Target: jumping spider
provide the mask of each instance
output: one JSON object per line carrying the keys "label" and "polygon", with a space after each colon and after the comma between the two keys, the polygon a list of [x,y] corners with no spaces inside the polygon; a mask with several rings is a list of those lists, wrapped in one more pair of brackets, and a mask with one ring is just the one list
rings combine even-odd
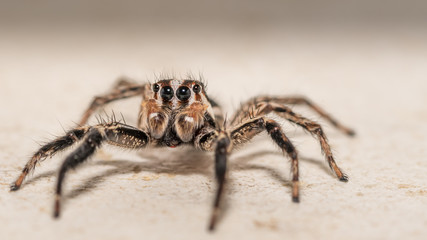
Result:
{"label": "jumping spider", "polygon": [[[272,113],[297,125],[308,131],[320,141],[321,148],[329,165],[339,180],[346,182],[348,178],[336,164],[326,137],[321,126],[317,123],[293,112],[286,104],[304,104],[326,119],[334,126],[348,135],[354,135],[353,131],[343,126],[310,101],[302,97],[281,97],[261,96],[253,98],[241,106],[229,121],[225,121],[219,105],[206,94],[205,87],[201,81],[193,80],[164,79],[151,84],[137,84],[122,78],[109,93],[95,97],[81,119],[79,126],[69,131],[64,135],[41,147],[26,164],[21,174],[11,186],[12,191],[18,190],[29,172],[34,170],[37,163],[78,142],[82,143],[62,162],[57,180],[54,216],[59,218],[63,180],[68,170],[77,166],[87,160],[99,148],[105,143],[118,146],[123,148],[140,149],[147,147],[174,147],[184,144],[190,144],[201,151],[215,151],[215,173],[218,186],[213,205],[213,209],[210,220],[209,229],[213,230],[218,216],[221,197],[223,190],[228,156],[234,147],[247,143],[256,135],[264,131],[268,133],[272,139],[291,159],[292,185],[292,198],[293,202],[299,202],[299,184],[298,155],[294,147],[277,122],[267,117],[266,114]],[[91,126],[86,124],[90,116],[97,110],[110,102],[136,96],[142,97],[138,119],[137,128],[117,121],[105,122]]]}

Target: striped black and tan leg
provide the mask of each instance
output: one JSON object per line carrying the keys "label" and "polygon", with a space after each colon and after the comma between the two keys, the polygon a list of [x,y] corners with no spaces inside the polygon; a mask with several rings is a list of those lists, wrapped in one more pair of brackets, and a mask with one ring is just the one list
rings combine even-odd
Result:
{"label": "striped black and tan leg", "polygon": [[88,108],[84,113],[79,123],[81,125],[85,125],[90,117],[96,110],[105,105],[113,101],[123,99],[140,95],[142,95],[147,88],[147,84],[140,84],[134,83],[126,79],[120,79],[113,88],[112,91],[104,95],[96,96],[91,103]]}
{"label": "striped black and tan leg", "polygon": [[248,120],[248,121],[237,126],[232,130],[231,134],[231,138],[234,146],[236,147],[249,141],[255,136],[261,132],[265,131],[269,134],[272,139],[282,150],[285,153],[290,157],[291,161],[292,183],[292,200],[295,202],[299,202],[299,171],[298,156],[297,152],[295,148],[288,137],[284,133],[279,124],[275,121],[271,119],[264,117],[259,117],[257,118]]}
{"label": "striped black and tan leg", "polygon": [[355,135],[355,131],[343,125],[335,119],[329,114],[317,105],[307,98],[305,97],[300,96],[297,96],[293,97],[263,97],[268,101],[274,103],[284,104],[299,105],[304,105],[311,109],[324,118],[332,125],[344,133],[350,136],[354,136]]}
{"label": "striped black and tan leg", "polygon": [[63,136],[58,138],[51,142],[41,147],[32,157],[26,164],[23,169],[22,172],[15,182],[10,187],[11,191],[15,191],[19,189],[27,175],[34,170],[36,165],[41,161],[45,160],[46,158],[54,156],[58,152],[72,145],[83,138],[88,131],[90,127],[86,126],[87,127],[80,127],[72,130],[68,132]]}
{"label": "striped black and tan leg", "polygon": [[66,174],[69,169],[74,168],[84,162],[100,147],[103,142],[125,148],[138,149],[145,147],[150,140],[148,135],[144,132],[136,128],[120,123],[114,123],[110,124],[102,124],[92,127],[87,133],[83,140],[82,144],[65,159],[60,168],[57,182],[54,215],[55,217],[59,217],[60,213],[60,203],[62,191],[62,185]]}
{"label": "striped black and tan leg", "polygon": [[289,108],[285,106],[278,104],[270,104],[267,108],[271,112],[273,112],[279,116],[291,122],[300,126],[314,135],[318,138],[322,150],[330,167],[334,172],[340,181],[348,182],[348,178],[337,165],[334,159],[330,146],[322,128],[319,124],[300,115],[295,113]]}
{"label": "striped black and tan leg", "polygon": [[241,108],[233,118],[232,122],[236,123],[238,120],[246,118],[252,114],[259,116],[265,114],[260,110],[260,106],[271,104],[279,104],[300,105],[304,105],[308,107],[324,118],[332,125],[347,135],[351,136],[355,136],[355,131],[343,125],[329,114],[317,105],[307,98],[299,96],[291,97],[279,97],[261,96],[252,99],[244,104],[242,104]]}

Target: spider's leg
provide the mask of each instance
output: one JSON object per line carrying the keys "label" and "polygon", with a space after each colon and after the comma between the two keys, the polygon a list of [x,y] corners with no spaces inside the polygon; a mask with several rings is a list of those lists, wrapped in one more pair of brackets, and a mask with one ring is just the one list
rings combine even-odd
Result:
{"label": "spider's leg", "polygon": [[297,151],[291,142],[289,138],[285,135],[280,126],[277,122],[271,119],[263,117],[258,117],[260,118],[251,119],[244,123],[235,127],[231,133],[231,137],[233,144],[237,146],[245,143],[252,139],[255,136],[265,130],[269,134],[272,139],[291,159],[292,185],[292,200],[295,202],[299,202],[299,168]]}
{"label": "spider's leg", "polygon": [[212,109],[216,124],[217,124],[217,127],[221,129],[223,127],[224,121],[224,115],[220,105],[214,100],[212,98],[208,98],[208,100],[210,104],[212,107]]}
{"label": "spider's leg", "polygon": [[346,182],[348,181],[348,177],[342,171],[338,166],[335,161],[329,144],[322,128],[319,124],[300,115],[295,113],[289,108],[285,106],[278,104],[269,104],[265,109],[269,109],[279,116],[291,122],[300,126],[314,135],[318,138],[322,151],[325,155],[327,161],[330,167],[335,173],[339,180]]}
{"label": "spider's leg", "polygon": [[336,120],[329,114],[317,105],[307,98],[305,97],[300,96],[297,96],[293,97],[273,97],[268,99],[272,102],[273,102],[281,104],[298,104],[305,105],[310,108],[328,121],[328,122],[341,131],[350,136],[354,136],[355,135],[355,131],[345,126],[344,126]]}
{"label": "spider's leg", "polygon": [[90,127],[80,127],[72,130],[68,132],[64,136],[60,137],[49,143],[41,147],[32,157],[26,164],[23,169],[22,172],[15,182],[11,185],[10,190],[14,191],[18,190],[21,186],[22,183],[27,175],[34,170],[37,163],[44,160],[49,157],[51,157],[61,150],[63,150],[83,138],[83,137],[88,131]]}
{"label": "spider's leg", "polygon": [[218,186],[214,201],[213,208],[209,225],[209,229],[210,231],[214,230],[216,222],[218,218],[220,211],[220,204],[225,182],[225,178],[227,161],[227,156],[231,150],[232,146],[230,137],[227,132],[207,128],[203,128],[198,135],[196,135],[194,142],[196,148],[206,151],[215,151],[215,174]]}
{"label": "spider's leg", "polygon": [[324,118],[331,124],[338,129],[344,133],[350,136],[355,136],[355,131],[350,128],[346,127],[336,120],[329,114],[316,104],[312,102],[312,101],[305,97],[300,96],[290,97],[278,97],[260,96],[262,97],[257,97],[248,102],[242,106],[242,110],[245,109],[248,111],[240,111],[238,115],[235,116],[235,119],[239,118],[246,117],[247,112],[252,108],[256,109],[256,107],[259,103],[261,105],[267,103],[274,103],[283,105],[284,104],[293,104],[291,105],[299,104],[304,105],[308,107]]}
{"label": "spider's leg", "polygon": [[226,169],[227,163],[227,156],[230,151],[231,141],[229,137],[225,132],[221,132],[216,140],[215,155],[215,172],[217,183],[218,188],[215,197],[213,207],[211,218],[209,226],[209,230],[214,230],[217,219],[219,215],[219,209],[225,182]]}
{"label": "spider's leg", "polygon": [[98,109],[103,106],[110,102],[143,94],[148,84],[142,84],[144,85],[133,83],[122,78],[119,82],[117,82],[112,91],[104,95],[96,96],[91,103],[87,109],[84,113],[79,123],[81,125],[86,124],[91,115]]}
{"label": "spider's leg", "polygon": [[135,85],[135,84],[136,83],[131,80],[126,78],[126,77],[122,77],[118,79],[113,87],[113,89],[116,89],[129,87]]}
{"label": "spider's leg", "polygon": [[149,141],[148,135],[144,132],[136,128],[120,123],[113,123],[109,124],[102,124],[92,127],[86,135],[81,145],[68,156],[61,165],[57,182],[54,215],[55,217],[59,217],[60,211],[60,202],[62,191],[62,185],[66,174],[69,169],[74,168],[89,158],[101,145],[104,142],[121,147],[135,149],[137,149],[145,147]]}

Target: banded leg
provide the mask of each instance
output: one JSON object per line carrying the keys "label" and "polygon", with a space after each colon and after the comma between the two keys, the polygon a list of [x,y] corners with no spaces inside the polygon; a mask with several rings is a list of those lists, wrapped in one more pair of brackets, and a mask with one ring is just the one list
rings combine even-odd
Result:
{"label": "banded leg", "polygon": [[225,132],[221,132],[218,137],[216,142],[215,157],[215,173],[218,187],[214,201],[212,213],[209,228],[210,231],[214,230],[217,219],[219,215],[219,209],[225,182],[226,169],[227,163],[227,156],[231,149],[231,142],[229,136]]}
{"label": "banded leg", "polygon": [[70,146],[78,141],[83,138],[83,137],[88,131],[90,127],[80,127],[67,132],[65,136],[57,138],[57,139],[45,145],[38,150],[26,164],[23,169],[22,172],[15,182],[10,187],[11,191],[15,191],[19,189],[27,175],[34,170],[36,165],[41,161],[45,160],[46,158],[54,156],[56,153]]}
{"label": "banded leg", "polygon": [[234,128],[231,133],[231,138],[234,145],[238,145],[243,144],[247,142],[255,136],[263,131],[267,131],[270,136],[275,143],[290,157],[291,161],[292,183],[292,200],[295,202],[299,202],[299,164],[297,152],[295,148],[288,137],[285,135],[280,126],[276,121],[263,117],[253,119]]}
{"label": "banded leg", "polygon": [[284,104],[298,104],[305,105],[317,113],[322,117],[326,119],[328,122],[341,131],[350,136],[354,136],[355,134],[354,130],[344,126],[327,113],[321,108],[319,106],[308,99],[304,97],[298,96],[294,97],[265,97],[270,101],[275,103]]}
{"label": "banded leg", "polygon": [[143,85],[133,83],[125,79],[120,79],[116,84],[111,92],[107,94],[95,97],[92,102],[88,108],[84,113],[82,118],[78,124],[82,125],[86,124],[89,118],[96,110],[110,102],[131,97],[139,95],[143,93],[147,86],[147,84]]}
{"label": "banded leg", "polygon": [[255,116],[260,116],[261,112],[259,110],[258,106],[272,103],[273,104],[298,104],[305,105],[327,120],[331,124],[338,129],[344,133],[350,136],[355,136],[355,131],[343,125],[336,120],[329,114],[317,105],[308,99],[304,97],[275,97],[263,96],[261,97],[257,97],[253,99],[242,105],[241,109],[237,113],[232,119],[232,122],[235,123],[239,120],[247,118],[251,113]]}
{"label": "banded leg", "polygon": [[330,168],[332,169],[340,181],[348,182],[348,177],[342,171],[338,166],[335,161],[329,144],[322,128],[319,124],[300,115],[295,113],[289,108],[279,104],[272,104],[266,107],[279,116],[291,122],[300,126],[311,133],[317,137],[320,143],[321,149],[325,156]]}
{"label": "banded leg", "polygon": [[86,135],[81,145],[66,158],[62,164],[59,171],[59,175],[57,180],[56,193],[54,213],[54,217],[59,217],[60,213],[60,203],[62,191],[62,185],[66,174],[69,169],[76,167],[88,159],[101,145],[104,142],[126,148],[137,149],[145,147],[149,141],[148,135],[144,132],[136,128],[120,123],[114,123],[110,124],[103,124],[92,127]]}

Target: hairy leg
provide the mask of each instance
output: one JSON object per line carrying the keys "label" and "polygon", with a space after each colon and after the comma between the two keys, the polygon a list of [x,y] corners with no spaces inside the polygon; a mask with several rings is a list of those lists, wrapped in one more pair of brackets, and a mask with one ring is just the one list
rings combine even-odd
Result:
{"label": "hairy leg", "polygon": [[24,180],[28,174],[34,170],[36,165],[41,161],[45,160],[46,158],[54,156],[56,153],[72,145],[83,138],[88,131],[90,127],[80,127],[67,132],[65,136],[60,137],[53,141],[41,147],[32,157],[26,164],[23,169],[22,172],[15,182],[11,185],[10,190],[14,191],[18,190],[21,186]]}
{"label": "hairy leg", "polygon": [[253,102],[246,105],[248,106],[242,107],[241,111],[236,113],[233,121],[238,122],[234,119],[243,118],[238,120],[241,121],[257,117],[264,116],[270,113],[273,113],[291,122],[300,126],[311,133],[318,138],[322,151],[325,155],[327,161],[330,167],[341,181],[348,181],[348,178],[337,165],[335,161],[329,144],[321,126],[317,123],[302,116],[293,112],[290,108],[278,103],[266,101],[259,101],[253,100]]}
{"label": "hairy leg", "polygon": [[355,132],[351,129],[343,125],[332,117],[332,116],[310,100],[308,98],[299,96],[293,97],[278,97],[263,96],[254,98],[242,105],[240,110],[234,115],[232,119],[232,123],[235,124],[239,121],[246,118],[251,116],[251,113],[254,117],[263,115],[263,113],[258,111],[258,105],[269,104],[269,103],[282,105],[287,104],[293,104],[291,105],[299,104],[304,105],[308,107],[317,113],[335,127],[344,133],[350,136],[354,136]]}
{"label": "hairy leg", "polygon": [[60,213],[60,201],[62,193],[62,185],[66,174],[69,169],[74,168],[84,162],[100,147],[103,142],[125,148],[138,149],[146,146],[150,139],[146,133],[136,128],[120,123],[112,123],[110,124],[102,124],[92,127],[85,136],[81,145],[75,150],[65,159],[60,168],[57,182],[54,215],[55,217],[59,217]]}
{"label": "hairy leg", "polygon": [[332,169],[340,181],[344,181],[344,182],[348,181],[348,177],[342,171],[338,166],[335,161],[330,146],[322,128],[319,124],[314,121],[308,119],[294,112],[289,108],[285,106],[279,104],[271,103],[272,104],[267,104],[262,107],[265,114],[270,113],[268,112],[273,112],[279,116],[293,123],[298,125],[308,131],[315,136],[316,136],[320,143],[321,148],[331,169]]}
{"label": "hairy leg", "polygon": [[91,115],[98,109],[103,106],[110,102],[131,97],[143,94],[146,89],[148,84],[137,84],[125,79],[120,79],[113,88],[112,91],[104,95],[96,96],[92,102],[84,113],[79,123],[81,125],[86,124]]}
{"label": "hairy leg", "polygon": [[272,139],[282,150],[285,153],[290,157],[291,161],[292,183],[292,200],[295,202],[299,202],[299,164],[297,152],[295,148],[290,140],[284,133],[279,124],[275,121],[271,119],[263,117],[258,117],[260,118],[250,119],[246,122],[234,127],[231,133],[231,138],[234,146],[238,146],[247,142],[253,138],[253,137],[262,132],[266,130]]}

